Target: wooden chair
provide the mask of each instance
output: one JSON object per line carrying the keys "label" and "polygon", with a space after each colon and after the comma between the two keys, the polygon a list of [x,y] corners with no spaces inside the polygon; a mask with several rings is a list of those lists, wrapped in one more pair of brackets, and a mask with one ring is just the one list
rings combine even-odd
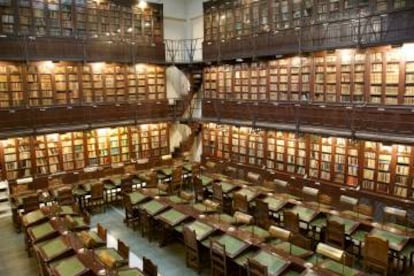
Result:
{"label": "wooden chair", "polygon": [[141,209],[139,210],[140,224],[140,230],[142,237],[148,236],[149,241],[152,241],[153,235],[153,224],[151,215],[148,214],[145,210]]}
{"label": "wooden chair", "polygon": [[325,235],[325,243],[340,249],[345,250],[345,225],[334,220],[329,220],[328,218],[327,223]]}
{"label": "wooden chair", "polygon": [[233,194],[233,212],[238,211],[245,213],[249,213],[249,204],[247,200],[247,196],[236,192],[236,193]]}
{"label": "wooden chair", "polygon": [[220,204],[220,206],[222,209],[223,211],[224,207],[224,203],[225,199],[224,198],[224,194],[221,185],[218,183],[213,183],[212,188],[213,192],[212,196],[212,200]]}
{"label": "wooden chair", "polygon": [[228,176],[233,178],[237,178],[237,168],[232,166],[227,166],[226,168],[225,166],[223,173]]}
{"label": "wooden chair", "polygon": [[177,193],[180,191],[181,191],[183,183],[183,170],[182,166],[177,166],[179,167],[174,168],[172,172],[172,177],[170,185],[171,193]]}
{"label": "wooden chair", "polygon": [[408,234],[408,220],[407,211],[399,208],[387,206],[383,208],[383,216],[382,220],[384,225],[389,226],[393,228],[396,228],[405,232]]}
{"label": "wooden chair", "polygon": [[365,236],[365,243],[363,249],[363,265],[365,272],[370,268],[378,269],[377,270],[382,272],[383,275],[387,275],[389,267],[389,245],[388,241],[377,237],[371,236]]}
{"label": "wooden chair", "polygon": [[294,233],[298,233],[300,232],[299,219],[299,215],[291,211],[289,211],[285,210],[284,212],[283,210],[283,226],[288,230]]}
{"label": "wooden chair", "polygon": [[204,192],[204,188],[202,182],[202,180],[197,176],[193,176],[193,188],[195,201],[198,202],[202,201],[205,199]]}
{"label": "wooden chair", "polygon": [[158,274],[158,269],[157,265],[156,265],[149,259],[144,256],[143,259],[143,269],[144,275],[149,276],[157,276]]}
{"label": "wooden chair", "polygon": [[97,236],[101,239],[106,242],[107,240],[107,229],[102,226],[102,225],[98,223],[97,226]]}
{"label": "wooden chair", "polygon": [[196,269],[197,272],[200,273],[201,267],[200,257],[200,253],[195,230],[192,230],[188,227],[184,227],[183,231],[183,235],[185,247],[186,259],[186,263],[187,267],[192,267],[190,268]]}
{"label": "wooden chair", "polygon": [[354,210],[358,204],[359,199],[345,195],[341,195],[339,201],[339,209],[344,211],[347,210]]}
{"label": "wooden chair", "polygon": [[130,193],[134,191],[134,185],[133,180],[134,176],[132,175],[126,175],[121,178],[121,194],[124,195]]}
{"label": "wooden chair", "polygon": [[75,202],[75,200],[72,193],[72,189],[69,187],[65,187],[57,190],[57,195],[56,200],[59,205],[73,205]]}
{"label": "wooden chair", "polygon": [[267,276],[268,274],[268,270],[267,266],[264,265],[253,259],[249,258],[247,260],[247,271],[249,276]]}
{"label": "wooden chair", "polygon": [[328,209],[326,210],[332,209],[332,204],[333,200],[332,196],[331,196],[327,194],[321,193],[320,195],[319,193],[318,199],[319,207],[323,209]]}
{"label": "wooden chair", "polygon": [[256,225],[264,229],[268,229],[270,227],[271,223],[271,221],[269,213],[269,208],[268,203],[265,202],[261,200],[256,200],[255,217],[255,221]]}
{"label": "wooden chair", "polygon": [[273,181],[275,185],[274,184],[275,190],[276,192],[280,194],[287,194],[289,192],[288,189],[289,185],[288,182],[280,179],[274,179]]}
{"label": "wooden chair", "polygon": [[289,241],[290,243],[307,250],[312,250],[312,240],[299,233],[292,233],[289,237]]}
{"label": "wooden chair", "polygon": [[139,211],[132,205],[130,196],[126,194],[123,197],[123,204],[125,211],[125,217],[124,222],[125,222],[127,226],[132,225],[133,229],[134,230],[139,221]]}
{"label": "wooden chair", "polygon": [[210,251],[211,271],[211,275],[216,276],[223,276],[227,275],[227,260],[225,250],[225,246],[221,244],[214,240],[210,239]]}
{"label": "wooden chair", "polygon": [[123,258],[122,264],[121,265],[123,266],[128,265],[129,261],[129,248],[124,242],[119,239],[117,241],[117,251],[119,255]]}
{"label": "wooden chair", "polygon": [[373,207],[370,205],[361,203],[359,204],[358,204],[356,209],[358,218],[369,220],[372,220],[373,218]]}
{"label": "wooden chair", "polygon": [[101,182],[97,182],[93,184],[91,184],[90,197],[87,201],[87,206],[91,209],[98,207],[102,210],[102,207],[105,211],[105,203],[104,188],[104,184]]}
{"label": "wooden chair", "polygon": [[23,197],[23,214],[36,210],[40,208],[39,196],[37,194],[34,194],[30,195]]}

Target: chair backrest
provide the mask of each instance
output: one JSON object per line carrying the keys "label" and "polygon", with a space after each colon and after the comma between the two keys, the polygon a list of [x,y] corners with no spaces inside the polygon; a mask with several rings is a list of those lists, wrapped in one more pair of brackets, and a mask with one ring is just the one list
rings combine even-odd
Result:
{"label": "chair backrest", "polygon": [[265,202],[261,200],[256,200],[255,217],[255,221],[258,226],[264,229],[268,229],[270,227],[271,223],[271,222],[269,214],[269,208],[268,203]]}
{"label": "chair backrest", "polygon": [[393,223],[402,225],[407,226],[408,222],[407,215],[407,211],[399,208],[387,206],[383,208],[383,223]]}
{"label": "chair backrest", "polygon": [[319,190],[315,188],[307,186],[304,186],[302,189],[302,197],[304,201],[316,201],[318,200]]}
{"label": "chair backrest", "polygon": [[143,271],[146,276],[157,276],[158,272],[158,267],[149,259],[144,256],[143,259]]}
{"label": "chair backrest", "polygon": [[97,233],[98,237],[104,241],[108,240],[107,239],[107,229],[102,226],[102,225],[98,223],[97,226]]}
{"label": "chair backrest", "polygon": [[276,191],[276,192],[281,193],[287,193],[288,191],[288,182],[280,179],[274,179],[273,181],[275,185]]}
{"label": "chair backrest", "polygon": [[211,273],[213,276],[216,275],[227,275],[227,266],[225,246],[221,244],[214,240],[210,239],[210,251],[211,269]]}
{"label": "chair backrest", "polygon": [[345,195],[341,195],[339,200],[340,202],[341,208],[339,209],[344,210],[354,210],[358,204],[359,199]]}
{"label": "chair backrest", "polygon": [[345,225],[334,220],[329,220],[328,218],[327,223],[325,240],[325,243],[331,245],[340,249],[345,249]]}
{"label": "chair backrest", "polygon": [[283,222],[284,228],[285,228],[292,232],[297,233],[298,233],[300,229],[299,226],[299,215],[291,211],[289,211],[285,210],[283,213]]}
{"label": "chair backrest", "polygon": [[220,201],[218,202],[223,203],[224,199],[223,191],[221,185],[218,183],[213,183],[213,194],[212,196],[213,200]]}
{"label": "chair backrest", "polygon": [[189,227],[185,226],[183,230],[183,235],[185,246],[190,248],[194,250],[194,251],[198,251],[198,246],[197,241],[196,234],[195,230],[191,230]]}
{"label": "chair backrest", "polygon": [[267,276],[268,274],[268,270],[267,266],[264,265],[253,259],[249,258],[247,260],[247,267],[248,275],[251,276]]}
{"label": "chair backrest", "polygon": [[329,195],[324,193],[320,193],[322,194],[319,194],[318,198],[318,202],[325,205],[332,205],[333,200],[332,196]]}
{"label": "chair backrest", "polygon": [[122,202],[126,211],[130,213],[134,212],[133,211],[133,207],[130,196],[126,194],[127,195],[123,195],[122,200]]}
{"label": "chair backrest", "polygon": [[133,180],[132,182],[133,176],[131,175],[126,175],[121,178],[121,191],[123,194],[127,193],[131,193],[133,190]]}
{"label": "chair backrest", "polygon": [[182,182],[183,178],[182,171],[182,166],[177,166],[179,167],[175,167],[172,172],[171,186],[174,191],[181,187]]}
{"label": "chair backrest", "polygon": [[153,188],[157,187],[158,182],[157,173],[156,171],[151,171],[149,175],[149,180],[147,184],[146,182],[146,187],[149,188]]}
{"label": "chair backrest", "polygon": [[57,190],[57,197],[56,199],[60,206],[61,205],[72,205],[75,201],[72,193],[72,189],[69,187],[65,187]]}
{"label": "chair backrest", "polygon": [[31,211],[36,210],[40,208],[39,204],[40,204],[39,200],[39,196],[37,194],[34,194],[30,195],[23,197],[23,209],[24,213],[30,212]]}
{"label": "chair backrest", "polygon": [[235,178],[237,177],[237,168],[232,166],[227,166],[226,168],[225,166],[224,173],[225,175]]}
{"label": "chair backrest", "polygon": [[388,241],[374,236],[367,235],[365,238],[365,244],[363,248],[363,260],[365,264],[369,264],[386,269],[388,268],[389,262],[389,245]]}
{"label": "chair backrest", "polygon": [[307,250],[312,250],[312,240],[299,233],[292,233],[289,238],[290,243],[291,243],[299,247],[303,248]]}
{"label": "chair backrest", "polygon": [[91,184],[91,198],[94,199],[100,199],[104,197],[104,184],[101,182],[98,182]]}
{"label": "chair backrest", "polygon": [[249,204],[247,200],[247,196],[236,192],[236,193],[233,194],[233,211],[240,211],[246,213],[250,212],[249,211]]}
{"label": "chair backrest", "polygon": [[372,218],[373,214],[373,207],[370,205],[361,203],[359,204],[358,204],[356,208],[357,208],[357,213],[368,217]]}
{"label": "chair backrest", "polygon": [[117,250],[120,256],[125,260],[129,260],[129,248],[124,242],[119,239],[117,241]]}

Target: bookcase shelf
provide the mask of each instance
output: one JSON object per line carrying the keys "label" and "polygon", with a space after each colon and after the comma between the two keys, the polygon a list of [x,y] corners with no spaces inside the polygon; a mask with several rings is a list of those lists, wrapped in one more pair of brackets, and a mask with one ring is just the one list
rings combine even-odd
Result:
{"label": "bookcase shelf", "polygon": [[327,137],[311,134],[300,134],[269,129],[263,130],[227,125],[218,125],[213,123],[203,124],[203,156],[228,160],[229,155],[232,162],[259,168],[265,168],[305,178],[309,178],[316,182],[327,183],[331,182],[337,185],[398,198],[409,199],[413,198],[414,153],[411,146],[398,144],[388,145],[378,142],[350,139],[338,137]]}
{"label": "bookcase shelf", "polygon": [[163,37],[163,9],[161,4],[148,3],[145,8],[136,7],[136,5],[129,7],[118,5],[108,1],[97,2],[82,0],[55,0],[51,1],[37,0],[2,0],[0,4],[2,7],[0,11],[1,20],[0,25],[0,34],[10,34],[64,38],[114,39],[124,39],[132,42],[137,42],[141,45],[150,45],[161,42]]}
{"label": "bookcase shelf", "polygon": [[169,154],[168,123],[159,123],[146,125],[130,126],[124,126],[113,128],[104,128],[81,131],[40,135],[28,137],[17,137],[0,141],[0,158],[1,178],[10,180],[26,177],[47,175],[67,171],[72,171],[82,169],[88,166],[108,166],[112,164],[127,163],[142,158],[151,158],[158,159],[163,155]]}
{"label": "bookcase shelf", "polygon": [[337,103],[356,104],[366,103],[376,105],[414,105],[414,56],[408,52],[413,50],[411,43],[400,47],[385,46],[365,49],[340,49],[332,51],[317,52],[304,56],[286,57],[264,61],[247,62],[231,64],[212,65],[204,69],[204,98],[209,99],[232,99],[250,101],[289,101],[294,102],[301,101],[333,104]]}
{"label": "bookcase shelf", "polygon": [[84,103],[92,104],[99,103],[131,103],[150,100],[166,99],[165,74],[165,67],[158,65],[142,64],[136,65],[93,63],[59,62],[43,61],[26,64],[21,62],[0,62],[0,109],[6,109],[27,106],[31,107],[77,105]]}

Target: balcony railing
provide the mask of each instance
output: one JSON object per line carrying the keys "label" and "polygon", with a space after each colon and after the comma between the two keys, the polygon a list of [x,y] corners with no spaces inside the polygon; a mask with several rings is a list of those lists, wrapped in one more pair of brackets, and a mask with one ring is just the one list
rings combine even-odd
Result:
{"label": "balcony railing", "polygon": [[165,50],[165,58],[167,63],[185,63],[202,62],[202,52],[203,38],[197,38],[195,39],[186,39],[178,40],[166,39],[164,40]]}

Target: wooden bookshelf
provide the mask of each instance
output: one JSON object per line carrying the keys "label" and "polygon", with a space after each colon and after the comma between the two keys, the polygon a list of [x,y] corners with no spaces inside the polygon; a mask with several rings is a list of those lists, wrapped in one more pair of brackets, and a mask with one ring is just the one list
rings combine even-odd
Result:
{"label": "wooden bookshelf", "polygon": [[95,2],[83,0],[62,0],[58,1],[30,0],[13,1],[9,0],[3,0],[0,4],[2,7],[0,13],[1,17],[0,34],[11,34],[65,38],[85,38],[126,39],[142,44],[150,45],[162,42],[163,32],[163,18],[162,5],[150,3],[143,9],[135,5],[128,7],[115,4],[111,2]]}
{"label": "wooden bookshelf", "polygon": [[250,101],[309,101],[319,103],[347,103],[354,104],[367,103],[375,105],[414,105],[414,73],[413,56],[409,54],[413,46],[409,44],[397,47],[384,46],[362,50],[352,49],[339,49],[335,51],[329,51],[317,52],[305,57],[288,57],[272,60],[248,63],[224,64],[217,66],[213,65],[204,69],[204,97],[210,99],[232,99]]}
{"label": "wooden bookshelf", "polygon": [[88,166],[106,166],[119,163],[128,163],[139,158],[159,158],[163,155],[169,154],[169,143],[168,124],[164,123],[145,125],[95,129],[86,131],[67,132],[59,134],[55,133],[28,137],[19,137],[2,140],[0,144],[0,167],[4,168],[1,175],[5,179],[12,180],[24,177],[48,175],[65,171],[72,171],[82,169]]}
{"label": "wooden bookshelf", "polygon": [[345,187],[352,187],[368,193],[377,193],[395,198],[412,199],[413,195],[414,153],[411,146],[394,144],[386,145],[378,142],[348,139],[339,137],[326,137],[310,134],[301,134],[272,130],[256,130],[251,128],[209,123],[203,126],[203,155],[208,157],[229,160],[228,154],[232,162],[252,167],[269,169],[285,173],[291,176],[308,177],[315,182],[328,183]]}
{"label": "wooden bookshelf", "polygon": [[22,76],[21,68],[13,64],[0,63],[0,108],[18,107],[23,105],[24,101],[23,77]]}

